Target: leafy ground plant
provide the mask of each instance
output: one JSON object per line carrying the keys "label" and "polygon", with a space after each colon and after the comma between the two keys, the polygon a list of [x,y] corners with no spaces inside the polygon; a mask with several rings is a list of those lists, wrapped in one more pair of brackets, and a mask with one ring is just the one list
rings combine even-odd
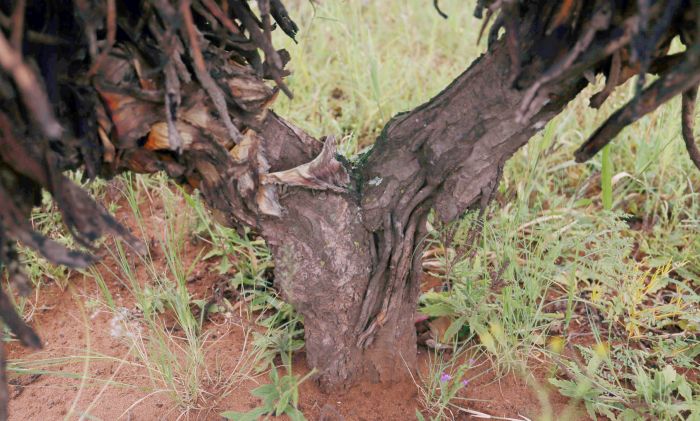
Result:
{"label": "leafy ground plant", "polygon": [[299,385],[313,375],[313,371],[309,373],[302,378],[291,373],[291,367],[287,366],[287,374],[280,376],[275,366],[269,372],[270,383],[259,386],[250,393],[262,400],[262,405],[244,413],[228,411],[221,414],[224,418],[239,421],[253,421],[261,419],[267,419],[271,416],[287,415],[291,421],[302,421],[307,420],[297,407],[299,402]]}
{"label": "leafy ground plant", "polygon": [[584,112],[574,117],[578,104],[574,104],[506,166],[506,181],[500,186],[498,202],[481,224],[481,239],[474,253],[461,251],[474,225],[474,216],[466,217],[458,229],[439,228],[433,234],[432,254],[424,266],[450,287],[426,291],[421,299],[422,311],[434,321],[446,317],[449,321],[441,339],[445,345],[476,344],[483,349],[502,375],[510,371],[534,380],[529,367],[543,364],[552,366],[549,382],[574,403],[582,402],[591,418],[615,419],[696,419],[698,415],[698,378],[700,347],[697,336],[700,295],[700,257],[698,245],[698,177],[686,160],[675,160],[682,145],[676,129],[670,138],[662,130],[679,110],[674,107],[661,111],[628,130],[631,143],[612,145],[602,160],[587,167],[571,165],[569,139],[580,135],[569,126],[574,119],[593,122],[596,117]]}

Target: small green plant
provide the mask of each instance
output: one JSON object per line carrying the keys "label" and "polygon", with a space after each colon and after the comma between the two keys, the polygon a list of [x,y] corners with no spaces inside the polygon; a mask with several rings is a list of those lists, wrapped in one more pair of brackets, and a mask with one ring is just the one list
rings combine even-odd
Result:
{"label": "small green plant", "polygon": [[[450,287],[425,292],[420,300],[421,311],[432,319],[448,319],[447,330],[440,331],[441,347],[481,347],[497,375],[513,372],[523,378],[532,377],[532,366],[548,365],[553,383],[574,402],[565,412],[573,416],[578,401],[585,406],[593,418],[632,419],[694,419],[699,386],[693,375],[698,369],[700,319],[698,315],[700,275],[700,194],[696,191],[697,175],[676,158],[683,142],[663,136],[661,127],[679,111],[670,107],[630,128],[627,138],[604,151],[601,165],[576,166],[570,158],[575,144],[586,135],[570,125],[577,120],[580,127],[596,124],[598,117],[581,112],[582,104],[574,104],[519,152],[506,166],[504,181],[499,189],[499,204],[488,211],[473,255],[458,253],[465,236],[462,226],[447,246],[439,227],[431,236],[429,271]],[[603,357],[594,357],[595,349],[572,345],[580,335],[593,336],[599,344],[619,344]],[[539,396],[542,406],[541,420],[555,416]],[[584,364],[563,355],[584,354]],[[458,224],[469,225],[474,218],[470,214]],[[665,369],[666,377],[677,379],[662,387]],[[533,392],[540,393],[533,382]]]}
{"label": "small green plant", "polygon": [[[108,249],[117,266],[116,272],[104,264],[101,271],[109,273],[120,282],[134,299],[134,308],[130,309],[117,306],[100,270],[92,270],[106,310],[113,314],[115,336],[122,338],[130,348],[129,364],[140,366],[150,384],[151,393],[163,393],[169,395],[182,413],[209,408],[216,405],[216,401],[227,396],[239,381],[248,379],[253,367],[253,356],[242,355],[232,372],[223,374],[208,365],[207,355],[210,343],[207,332],[202,329],[204,318],[202,308],[206,302],[194,299],[188,288],[188,282],[195,267],[201,260],[201,253],[188,261],[185,255],[186,239],[191,238],[192,214],[187,207],[183,213],[171,185],[164,180],[131,175],[123,182],[125,196],[142,236],[146,237],[149,214],[163,222],[153,236],[158,240],[153,242],[148,254],[139,257],[128,252],[122,242],[116,241]],[[163,204],[156,212],[143,205],[145,197],[150,205],[154,199]],[[249,330],[241,325],[245,339],[243,352],[249,352]],[[164,268],[158,264],[155,255],[161,257]]]}
{"label": "small green plant", "polygon": [[293,421],[304,421],[305,418],[302,412],[298,409],[299,393],[299,385],[313,375],[314,371],[309,373],[300,379],[298,376],[291,374],[290,366],[287,366],[287,374],[280,376],[275,366],[269,372],[270,383],[262,385],[252,391],[252,395],[262,399],[262,405],[244,413],[232,411],[228,411],[221,414],[224,418],[237,421],[256,421],[262,419],[267,419],[271,416],[287,415]]}
{"label": "small green plant", "polygon": [[[468,386],[469,380],[465,378],[465,372],[469,365],[462,365],[457,367],[453,373],[448,370],[432,370],[427,379],[423,379],[422,397],[423,405],[432,420],[439,420],[447,418],[454,418],[453,409],[458,408],[454,401],[460,391]],[[419,420],[423,420],[424,416],[420,411],[416,411],[416,416]]]}
{"label": "small green plant", "polygon": [[303,329],[298,327],[298,319],[294,319],[279,327],[269,328],[264,334],[258,333],[254,333],[254,345],[258,351],[257,356],[257,369],[262,372],[273,364],[275,358],[279,355],[282,361],[283,365],[290,365],[293,353],[302,349],[304,345],[303,334]]}
{"label": "small green plant", "polygon": [[550,379],[550,383],[556,386],[563,395],[582,401],[590,416],[595,419],[600,414],[611,420],[631,421],[641,419],[680,420],[700,420],[700,388],[681,375],[670,365],[652,369],[646,366],[651,356],[639,350],[625,350],[611,351],[602,343],[593,348],[578,347],[586,360],[585,367],[568,361],[566,365],[571,380]]}

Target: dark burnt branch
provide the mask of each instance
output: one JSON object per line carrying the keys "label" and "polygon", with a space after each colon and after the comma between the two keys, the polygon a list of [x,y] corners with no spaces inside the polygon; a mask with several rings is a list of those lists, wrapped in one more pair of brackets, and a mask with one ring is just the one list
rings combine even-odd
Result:
{"label": "dark burnt branch", "polygon": [[18,0],[15,6],[11,16],[12,24],[12,30],[10,39],[12,47],[16,50],[20,50],[21,49],[24,32],[24,19],[26,7],[26,0]]}
{"label": "dark burnt branch", "polygon": [[106,45],[94,62],[88,72],[88,77],[95,75],[111,50],[116,40],[117,22],[117,11],[116,0],[107,0],[107,11],[106,22],[107,30]]}
{"label": "dark burnt branch", "polygon": [[694,165],[700,170],[700,151],[695,141],[694,131],[695,123],[695,116],[696,102],[698,91],[698,86],[696,86],[684,92],[682,98],[682,133],[689,156]]}
{"label": "dark burnt branch", "polygon": [[490,21],[491,17],[493,16],[493,12],[490,10],[488,10],[486,16],[483,21],[480,28],[477,38],[476,45],[480,44],[483,34]]}
{"label": "dark burnt branch", "polygon": [[448,15],[444,13],[441,9],[439,4],[439,0],[433,0],[433,7],[442,18],[447,19],[448,17]]}
{"label": "dark burnt branch", "polygon": [[26,107],[30,112],[30,116],[38,123],[40,129],[47,138],[54,139],[60,138],[62,133],[62,128],[56,119],[52,110],[44,89],[43,84],[32,69],[25,64],[20,53],[12,47],[6,37],[0,32],[0,65],[5,72],[12,77],[18,89],[23,102]]}
{"label": "dark burnt branch", "polygon": [[[0,265],[19,294],[28,294],[30,282],[19,264],[16,242],[32,248],[54,263],[83,268],[95,260],[89,253],[70,250],[34,231],[29,220],[32,208],[39,204],[42,189],[50,192],[72,237],[89,251],[97,239],[108,233],[122,237],[139,252],[144,246],[62,173],[83,166],[88,175],[112,176],[122,171],[152,172],[163,171],[179,181],[201,189],[211,207],[226,212],[229,223],[256,226],[261,215],[280,215],[275,186],[261,182],[269,167],[265,151],[257,134],[277,93],[262,80],[263,73],[268,74],[286,91],[282,79],[288,55],[274,50],[271,43],[272,18],[283,21],[279,24],[291,33],[297,30],[279,1],[261,2],[262,28],[245,0],[218,2],[211,0],[183,0],[175,4],[167,0],[145,0],[138,2],[63,0],[51,6],[52,12],[28,14],[27,10],[41,10],[43,3],[19,0],[13,4],[11,17],[0,13],[0,201]],[[0,317],[25,346],[41,347],[40,339],[15,311],[4,289],[0,293]],[[310,173],[334,187],[332,173],[340,171],[331,159],[324,160],[326,166],[316,163]],[[7,403],[0,393],[0,420]],[[265,53],[265,62],[260,60],[259,50]],[[61,26],[50,23],[60,18]]]}
{"label": "dark burnt branch", "polygon": [[506,31],[505,36],[506,43],[510,61],[510,81],[513,82],[520,73],[521,69],[521,56],[520,48],[521,44],[520,40],[521,36],[520,32],[522,28],[520,11],[521,13],[520,2],[516,0],[503,0],[501,12],[503,16],[504,27]]}
{"label": "dark burnt branch", "polygon": [[296,41],[295,37],[299,29],[294,21],[290,17],[286,9],[281,0],[270,0],[271,13],[276,22],[279,24],[281,29],[291,38]]}
{"label": "dark burnt branch", "polygon": [[612,13],[611,4],[607,1],[597,1],[594,7],[595,11],[592,15],[590,20],[584,22],[583,33],[581,37],[576,41],[572,48],[562,59],[558,60],[545,71],[527,90],[517,118],[521,122],[530,120],[535,112],[539,111],[548,100],[549,93],[541,88],[549,82],[559,77],[566,69],[570,67],[581,54],[588,49],[594,38],[598,32],[609,28]]}
{"label": "dark burnt branch", "polygon": [[700,44],[685,53],[686,58],[677,66],[665,73],[649,87],[610,117],[575,153],[577,162],[583,162],[591,158],[615,137],[616,137],[623,128],[636,121],[643,116],[653,111],[672,98],[679,95],[700,84],[700,73],[698,69],[700,65]]}
{"label": "dark burnt branch", "polygon": [[182,0],[180,6],[180,12],[184,21],[185,31],[184,36],[189,47],[194,64],[195,73],[199,81],[208,94],[224,124],[233,143],[238,143],[242,140],[242,136],[240,132],[233,124],[229,115],[223,91],[214,81],[206,67],[206,66],[200,45],[202,41],[206,42],[196,28],[194,24],[189,0]]}
{"label": "dark burnt branch", "polygon": [[612,54],[611,62],[604,89],[590,98],[590,106],[596,109],[600,107],[620,83],[621,72],[622,68],[621,57],[621,53],[617,51]]}

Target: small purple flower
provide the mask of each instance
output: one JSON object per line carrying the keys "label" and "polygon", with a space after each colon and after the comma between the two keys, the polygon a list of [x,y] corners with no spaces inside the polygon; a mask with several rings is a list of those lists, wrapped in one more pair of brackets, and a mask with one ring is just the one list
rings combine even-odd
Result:
{"label": "small purple flower", "polygon": [[442,373],[441,378],[440,376],[440,381],[444,383],[449,381],[453,378],[452,377],[450,374],[446,373]]}
{"label": "small purple flower", "polygon": [[469,384],[469,380],[467,379],[465,379],[461,381],[462,386],[465,387]]}
{"label": "small purple flower", "polygon": [[476,362],[477,361],[473,358],[471,358],[468,360],[468,364],[469,366],[473,366]]}

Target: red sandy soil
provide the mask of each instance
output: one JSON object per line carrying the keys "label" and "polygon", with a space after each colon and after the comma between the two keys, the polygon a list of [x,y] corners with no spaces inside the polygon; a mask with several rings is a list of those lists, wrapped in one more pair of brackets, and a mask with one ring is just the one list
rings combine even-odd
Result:
{"label": "red sandy soil", "polygon": [[[79,419],[81,414],[86,414],[85,419],[122,420],[221,420],[220,413],[227,410],[246,411],[259,405],[258,399],[249,395],[252,389],[267,381],[267,374],[244,380],[226,396],[222,396],[215,380],[233,372],[236,364],[252,352],[251,337],[244,334],[245,330],[257,329],[243,312],[225,317],[218,315],[205,323],[204,329],[208,334],[205,359],[210,383],[201,385],[209,394],[206,400],[197,404],[199,408],[186,411],[176,405],[167,392],[153,393],[159,385],[153,385],[143,369],[132,364],[123,364],[121,360],[138,361],[130,356],[126,341],[113,334],[114,315],[98,308],[89,309],[84,303],[99,300],[100,292],[92,278],[74,275],[68,289],[62,290],[54,284],[42,288],[34,305],[36,309],[31,321],[45,344],[41,352],[31,352],[14,343],[8,347],[9,359],[33,360],[83,355],[87,352],[116,357],[118,360],[72,360],[41,368],[55,372],[78,374],[77,378],[62,377],[56,374],[28,375],[10,374],[10,420],[61,420],[70,413],[69,419]],[[420,391],[413,381],[392,385],[360,384],[343,393],[326,395],[320,391],[312,379],[300,386],[300,409],[309,420],[413,420],[420,405]],[[513,374],[496,380],[485,362],[466,375],[475,379],[459,393],[470,400],[463,406],[494,416],[518,418],[521,414],[535,421],[542,412],[537,393],[522,379]],[[97,265],[117,305],[133,313],[136,307],[133,299],[125,288],[110,272],[119,273],[114,260],[106,252],[101,265]],[[196,266],[189,289],[196,298],[211,297],[213,283],[223,278],[214,270],[215,262],[200,262]],[[567,406],[567,400],[547,389],[554,420]],[[157,205],[143,210],[146,226],[163,227]],[[80,384],[83,374],[93,378],[126,383],[129,387],[98,384]],[[294,357],[294,370],[299,376],[309,372],[302,352]],[[200,244],[186,244],[186,268],[204,246]],[[128,226],[134,228],[126,203],[122,202],[116,217]],[[429,350],[423,348],[419,351],[423,370],[427,367]],[[149,283],[148,275],[144,268],[136,267],[140,282]],[[474,419],[464,413],[454,413],[455,418],[461,420]],[[156,252],[158,264],[166,271],[164,258]],[[536,375],[536,383],[546,385],[546,378]],[[480,370],[488,370],[488,375],[476,376]],[[149,233],[151,245],[158,235]],[[585,419],[581,413],[570,419]]]}

